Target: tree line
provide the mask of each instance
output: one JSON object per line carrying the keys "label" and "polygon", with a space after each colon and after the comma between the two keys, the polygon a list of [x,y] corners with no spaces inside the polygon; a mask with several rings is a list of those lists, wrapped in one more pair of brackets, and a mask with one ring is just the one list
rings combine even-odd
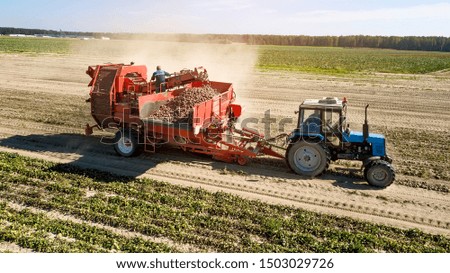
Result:
{"label": "tree line", "polygon": [[339,36],[318,36],[296,35],[269,35],[241,34],[155,34],[133,33],[109,33],[87,32],[77,32],[34,29],[0,27],[0,34],[6,35],[11,34],[40,35],[48,35],[60,37],[75,37],[80,36],[98,38],[105,36],[115,39],[145,39],[163,41],[193,42],[212,43],[243,43],[251,45],[272,45],[305,46],[340,47],[363,48],[377,48],[407,50],[435,51],[450,52],[450,37],[432,36],[377,36],[361,35]]}
{"label": "tree line", "polygon": [[3,35],[19,34],[28,35],[47,35],[56,37],[79,36],[93,37],[94,33],[90,32],[76,32],[51,30],[37,29],[18,28],[6,27],[0,27],[0,34]]}

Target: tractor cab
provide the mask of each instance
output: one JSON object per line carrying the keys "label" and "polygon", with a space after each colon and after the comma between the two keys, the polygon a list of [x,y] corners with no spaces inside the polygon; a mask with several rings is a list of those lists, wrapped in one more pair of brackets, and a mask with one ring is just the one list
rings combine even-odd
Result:
{"label": "tractor cab", "polygon": [[364,174],[367,181],[372,185],[380,187],[385,187],[389,185],[393,182],[395,175],[391,165],[392,159],[386,154],[386,148],[385,137],[380,134],[369,134],[369,127],[367,119],[367,110],[368,104],[365,109],[365,121],[362,132],[353,132],[350,130],[346,120],[347,112],[347,99],[340,100],[337,98],[327,97],[322,99],[310,99],[306,100],[299,106],[298,117],[298,127],[288,136],[288,147],[286,153],[286,158],[288,166],[295,172],[301,174],[311,176],[317,176],[324,172],[328,167],[330,161],[341,160],[357,160],[363,162]]}
{"label": "tractor cab", "polygon": [[341,145],[344,139],[343,133],[346,127],[346,121],[347,103],[345,99],[342,101],[336,98],[331,98],[317,99],[309,99],[304,101],[299,108],[299,115],[297,131],[296,135],[299,136],[311,138],[317,138],[318,140],[328,142],[332,145]]}

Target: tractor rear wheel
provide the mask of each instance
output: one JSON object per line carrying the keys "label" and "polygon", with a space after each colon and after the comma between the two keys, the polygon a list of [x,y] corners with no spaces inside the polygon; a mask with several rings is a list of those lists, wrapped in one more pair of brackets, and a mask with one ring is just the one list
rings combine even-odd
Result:
{"label": "tractor rear wheel", "polygon": [[290,143],[292,144],[289,144],[286,150],[285,155],[285,160],[288,167],[292,170],[293,170],[293,169],[290,164],[289,161],[289,154],[290,150],[294,144]]}
{"label": "tractor rear wheel", "polygon": [[288,165],[295,173],[299,174],[313,177],[321,174],[326,171],[329,165],[330,159],[330,153],[327,147],[322,144],[318,143],[312,143],[304,141],[299,141],[290,147],[287,153],[287,159]]}
{"label": "tractor rear wheel", "polygon": [[383,160],[376,160],[371,163],[367,165],[364,171],[364,175],[369,184],[376,187],[384,188],[392,184],[395,179],[395,172],[391,164]]}
{"label": "tractor rear wheel", "polygon": [[129,157],[137,155],[141,152],[142,152],[143,145],[139,144],[138,139],[138,133],[134,131],[126,130],[119,130],[116,134],[114,148],[116,152],[120,155],[125,157]]}

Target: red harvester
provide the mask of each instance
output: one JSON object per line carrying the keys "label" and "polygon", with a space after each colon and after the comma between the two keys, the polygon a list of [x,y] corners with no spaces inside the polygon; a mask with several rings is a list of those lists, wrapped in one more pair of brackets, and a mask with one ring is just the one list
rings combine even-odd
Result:
{"label": "red harvester", "polygon": [[[200,67],[193,70],[183,70],[166,79],[166,91],[162,93],[155,93],[156,87],[153,81],[148,82],[146,66],[139,65],[111,64],[89,66],[86,72],[92,79],[89,84],[91,88],[90,93],[91,113],[96,123],[93,127],[86,124],[86,134],[90,135],[94,126],[100,129],[111,128],[118,128],[114,147],[119,154],[125,156],[132,156],[143,150],[154,153],[156,146],[163,144],[169,144],[177,146],[186,151],[211,155],[214,159],[226,162],[236,162],[242,165],[246,164],[248,159],[263,154],[284,158],[284,156],[273,150],[274,145],[265,140],[263,135],[248,129],[236,129],[233,124],[241,114],[242,109],[240,105],[233,103],[235,99],[235,94],[231,83],[209,81],[206,70]],[[172,122],[148,117],[162,106],[191,88],[201,88],[209,85],[219,93],[213,98],[194,105],[189,111],[189,115],[185,120]]]}

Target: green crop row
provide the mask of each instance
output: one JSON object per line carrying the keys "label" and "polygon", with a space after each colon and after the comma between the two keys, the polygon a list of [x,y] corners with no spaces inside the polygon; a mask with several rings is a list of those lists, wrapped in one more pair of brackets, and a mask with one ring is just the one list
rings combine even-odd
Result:
{"label": "green crop row", "polygon": [[[193,245],[200,251],[235,252],[438,252],[450,252],[450,240],[444,236],[430,235],[414,229],[406,230],[354,220],[349,218],[318,214],[291,207],[271,205],[257,201],[246,200],[239,197],[221,192],[212,193],[196,188],[181,187],[146,179],[132,179],[128,177],[120,177],[98,171],[81,169],[67,164],[56,164],[7,153],[0,153],[0,197],[7,202],[17,203],[40,209],[57,211],[84,221],[136,232],[150,236],[167,238],[176,243]],[[83,242],[91,242],[101,250],[110,251],[116,250],[134,252],[173,251],[166,246],[156,245],[142,240],[134,242],[134,249],[125,238],[87,224],[77,224],[67,220],[48,219],[45,215],[25,211],[17,212],[3,205],[4,217],[5,221],[33,227],[36,231],[57,234]],[[73,245],[73,251],[93,251],[80,245]],[[1,240],[17,242],[18,239],[2,236]],[[10,226],[11,233],[19,227]]]}
{"label": "green crop row", "polygon": [[0,53],[53,53],[64,54],[69,53],[71,41],[70,39],[58,39],[44,38],[22,37],[0,37]]}
{"label": "green crop row", "polygon": [[450,53],[428,52],[392,50],[382,49],[361,49],[322,47],[305,47],[283,46],[261,46],[260,49],[257,67],[264,70],[300,71],[304,72],[332,74],[338,74],[359,72],[368,73],[376,72],[395,73],[422,74],[446,69],[450,69]]}
{"label": "green crop row", "polygon": [[[49,252],[103,252],[113,250],[113,251],[136,252],[173,252],[172,249],[164,245],[150,242],[137,237],[126,238],[128,237],[118,235],[104,229],[88,225],[55,219],[50,219],[42,213],[33,213],[27,209],[18,211],[10,208],[4,203],[0,203],[0,220],[13,223],[0,231],[0,239],[3,241],[8,241],[16,243],[21,247],[33,249],[34,251]],[[57,235],[57,237],[49,236],[49,234]],[[70,240],[64,239],[65,238],[70,238]],[[22,232],[14,232],[18,230]]]}

